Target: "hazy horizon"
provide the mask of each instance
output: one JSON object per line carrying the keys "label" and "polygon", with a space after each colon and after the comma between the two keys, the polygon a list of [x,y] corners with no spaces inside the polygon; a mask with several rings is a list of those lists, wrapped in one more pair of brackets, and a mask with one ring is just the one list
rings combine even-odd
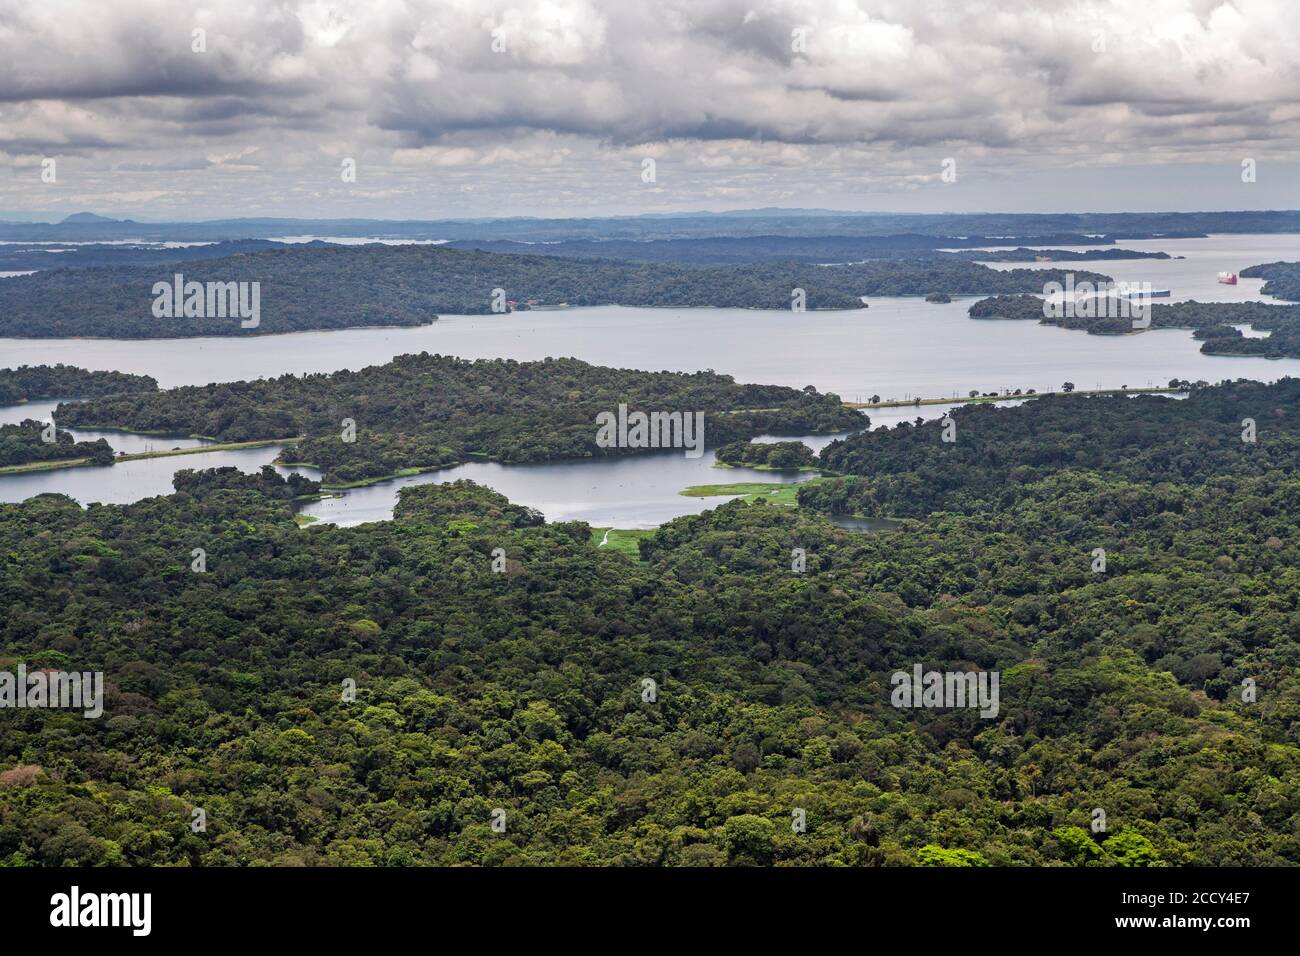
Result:
{"label": "hazy horizon", "polygon": [[914,216],[921,217],[1023,215],[1142,215],[1220,213],[1228,212],[1253,213],[1269,212],[1284,213],[1300,211],[1299,203],[1291,207],[1171,209],[1167,208],[1074,210],[1054,209],[1026,212],[997,209],[943,210],[921,212],[875,209],[866,210],[788,207],[742,207],[731,209],[685,209],[673,212],[636,211],[545,216],[507,213],[497,216],[373,216],[362,214],[339,216],[232,216],[160,218],[125,214],[117,215],[94,209],[80,209],[71,211],[22,213],[0,210],[0,223],[56,225],[72,216],[90,214],[106,220],[131,221],[141,224],[207,223],[282,219],[287,221],[320,222],[351,220],[382,222],[479,222],[519,220],[555,220],[660,218],[719,217],[761,213],[770,217],[859,216]]}

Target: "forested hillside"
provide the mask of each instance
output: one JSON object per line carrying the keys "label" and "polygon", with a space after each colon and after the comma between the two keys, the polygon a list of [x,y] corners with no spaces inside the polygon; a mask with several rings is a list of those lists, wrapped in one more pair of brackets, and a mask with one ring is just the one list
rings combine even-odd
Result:
{"label": "forested hillside", "polygon": [[[997,506],[1000,496],[1010,496],[1017,486],[1032,483],[1062,471],[1085,471],[1130,482],[1196,484],[1230,476],[1244,479],[1269,476],[1276,485],[1300,469],[1300,379],[1286,378],[1271,386],[1245,380],[1192,391],[1186,401],[1147,395],[1127,396],[1047,395],[1013,408],[969,404],[949,412],[953,441],[944,442],[945,422],[936,420],[917,425],[905,422],[889,430],[864,431],[832,443],[821,451],[820,461],[836,472],[862,477],[858,482],[848,478],[842,487],[858,489],[861,506],[825,508],[856,513],[919,517],[937,509],[977,513]],[[818,497],[827,493],[824,485],[807,492]]]}
{"label": "forested hillside", "polygon": [[[82,508],[56,495],[0,507],[1,652],[11,664],[104,670],[110,688],[102,720],[51,710],[0,711],[0,860],[12,865],[484,864],[777,865],[1272,865],[1300,863],[1300,666],[1295,472],[1275,468],[1267,434],[1289,420],[1261,426],[1262,459],[1196,455],[1197,469],[1053,457],[1014,466],[1001,490],[975,474],[980,506],[912,521],[890,535],[850,535],[812,512],[739,502],[670,523],[643,544],[641,561],[593,546],[585,523],[551,524],[472,483],[404,488],[394,522],[298,529],[273,476],[180,480],[181,493],[125,506]],[[1000,713],[891,707],[890,673],[917,665],[1001,672]],[[912,428],[883,431],[871,447],[891,463],[913,455]],[[1087,405],[1049,400],[1016,409],[1020,428],[1067,410],[1089,418]],[[1174,426],[1150,401],[1115,403],[1141,433],[1148,415]],[[1226,415],[1254,398],[1228,390],[1205,406]],[[959,443],[974,440],[990,409],[959,419]],[[1096,546],[1108,549],[1107,571],[1089,570]],[[806,551],[806,571],[792,572],[791,549]],[[206,571],[192,571],[192,549],[205,549]],[[1257,682],[1258,700],[1242,700],[1243,679]],[[190,829],[194,809],[205,811],[205,832]],[[953,453],[935,441],[932,460]]]}
{"label": "forested hillside", "polygon": [[[1046,281],[1064,281],[1060,270],[995,270],[971,262],[952,260],[890,260],[823,268],[815,265],[784,262],[706,267],[528,255],[506,255],[436,246],[341,246],[317,243],[215,259],[158,265],[52,270],[0,282],[0,336],[31,337],[90,336],[117,338],[264,334],[371,326],[414,326],[433,322],[439,313],[478,314],[543,305],[601,305],[791,309],[793,289],[804,289],[807,309],[861,309],[863,296],[948,293],[992,294],[1040,291]],[[178,271],[187,283],[259,283],[259,325],[244,329],[239,318],[193,317],[158,318],[153,312],[155,282],[172,283]],[[1079,277],[1105,278],[1092,273],[1076,273]]]}

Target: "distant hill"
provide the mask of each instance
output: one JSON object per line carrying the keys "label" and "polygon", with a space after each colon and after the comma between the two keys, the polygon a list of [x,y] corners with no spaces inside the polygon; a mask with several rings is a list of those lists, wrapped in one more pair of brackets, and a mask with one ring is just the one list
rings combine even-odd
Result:
{"label": "distant hill", "polygon": [[82,212],[70,215],[61,220],[61,224],[109,223],[116,223],[122,221],[87,212]]}
{"label": "distant hill", "polygon": [[1101,235],[1109,239],[1202,236],[1211,233],[1300,233],[1300,211],[1258,211],[1170,213],[1013,214],[899,214],[769,209],[744,211],[593,218],[546,219],[518,217],[487,220],[408,220],[251,218],[193,222],[149,223],[71,217],[59,223],[0,223],[0,241],[127,239],[213,241],[301,235],[402,238],[539,241],[586,239],[659,239],[772,236],[891,236],[907,234],[948,237],[984,236],[1029,238],[1065,234]]}
{"label": "distant hill", "polygon": [[[1112,240],[1079,234],[1024,237],[942,237],[907,234],[875,237],[845,236],[784,236],[716,237],[638,240],[569,240],[534,244],[510,240],[456,240],[446,244],[451,247],[506,253],[584,258],[599,257],[649,262],[674,262],[689,265],[767,262],[844,263],[876,259],[923,259],[977,261],[1036,262],[1040,256],[1059,262],[1099,259],[1168,258],[1168,253],[1115,248]],[[1013,245],[1033,241],[1036,246],[990,252],[980,247]],[[1044,248],[1056,245],[1096,246],[1083,252]]]}
{"label": "distant hill", "polygon": [[[842,263],[878,259],[945,259],[1036,263],[1041,256],[1054,261],[1168,257],[1166,253],[1143,252],[1116,246],[1111,240],[1076,234],[1029,237],[937,237],[914,235],[873,237],[830,236],[766,236],[636,240],[573,240],[539,243],[508,240],[456,240],[445,244],[451,248],[571,258],[600,258],[699,265],[741,264],[763,262]],[[249,239],[190,244],[163,244],[141,240],[139,245],[116,242],[43,242],[0,244],[0,271],[36,271],[48,269],[143,265],[227,257],[234,254],[285,248],[286,244],[264,239]],[[1036,243],[1035,247],[998,251],[977,251],[976,247],[1014,244],[1023,241]],[[1056,245],[1093,246],[1084,252],[1055,250]],[[297,249],[335,245],[317,241],[291,244]]]}
{"label": "distant hill", "polygon": [[[863,296],[924,295],[938,291],[953,294],[1005,294],[1041,291],[1047,281],[1064,282],[1063,270],[999,270],[960,260],[911,259],[879,260],[833,267],[787,262],[707,266],[501,254],[436,245],[350,246],[315,244],[181,263],[51,270],[0,282],[0,336],[139,338],[277,333],[376,326],[416,326],[434,321],[439,313],[474,314],[547,306],[703,307],[790,310],[796,289],[807,309],[863,309]],[[187,283],[258,283],[259,325],[245,329],[237,318],[177,316],[174,308],[153,315],[155,283],[171,284],[178,271]],[[1076,280],[1098,281],[1106,277],[1075,269]]]}
{"label": "distant hill", "polygon": [[180,262],[197,259],[223,258],[236,254],[280,248],[285,245],[265,240],[243,240],[175,246],[152,244],[93,243],[82,240],[75,243],[52,241],[29,244],[12,244],[0,246],[0,271],[31,271],[108,266],[134,266]]}

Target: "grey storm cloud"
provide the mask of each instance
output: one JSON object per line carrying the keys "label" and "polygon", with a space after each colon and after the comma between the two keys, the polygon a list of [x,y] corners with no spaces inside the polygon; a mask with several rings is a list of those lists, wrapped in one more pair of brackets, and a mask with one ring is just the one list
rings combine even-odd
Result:
{"label": "grey storm cloud", "polygon": [[[99,160],[101,169],[213,174],[225,155],[259,150],[259,162],[291,170],[360,155],[376,172],[376,187],[401,188],[402,169],[572,165],[579,183],[583,165],[616,160],[632,149],[716,169],[789,169],[805,163],[845,179],[870,155],[872,176],[910,182],[936,165],[935,153],[963,154],[1003,168],[1060,157],[1074,163],[1136,158],[1155,140],[1172,162],[1179,146],[1195,157],[1216,141],[1229,152],[1265,146],[1278,159],[1295,160],[1300,136],[1300,6],[1290,0],[958,0],[922,3],[911,0],[606,0],[256,0],[228,4],[194,0],[64,0],[56,5],[0,0],[0,160],[64,151]],[[899,154],[922,151],[910,169]]]}

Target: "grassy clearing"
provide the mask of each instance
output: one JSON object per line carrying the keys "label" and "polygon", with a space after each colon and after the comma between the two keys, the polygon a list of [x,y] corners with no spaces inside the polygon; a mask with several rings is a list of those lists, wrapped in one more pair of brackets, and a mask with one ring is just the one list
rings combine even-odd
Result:
{"label": "grassy clearing", "polygon": [[742,482],[727,484],[714,484],[689,486],[678,493],[683,496],[701,498],[723,496],[740,496],[746,499],[765,498],[769,503],[785,506],[797,506],[797,490],[802,483]]}
{"label": "grassy clearing", "polygon": [[638,542],[654,534],[656,529],[627,529],[605,528],[592,528],[591,543],[595,546],[625,554],[639,560],[639,553]]}

